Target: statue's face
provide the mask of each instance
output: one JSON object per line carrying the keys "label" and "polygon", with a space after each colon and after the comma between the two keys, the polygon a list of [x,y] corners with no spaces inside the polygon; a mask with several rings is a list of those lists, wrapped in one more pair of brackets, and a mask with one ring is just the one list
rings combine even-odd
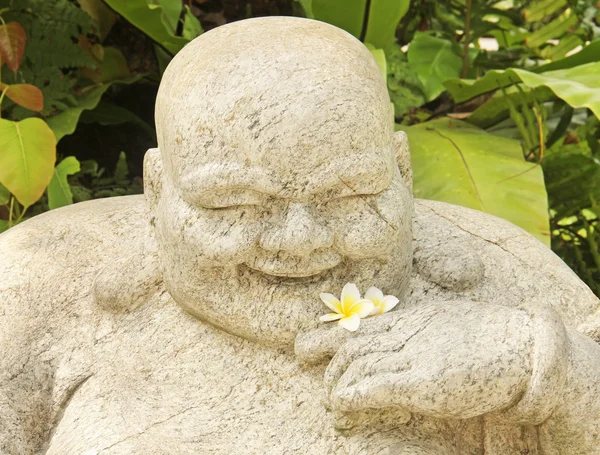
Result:
{"label": "statue's face", "polygon": [[369,51],[356,38],[326,23],[296,18],[266,18],[235,22],[206,33],[181,50],[166,69],[157,98],[156,121],[163,173],[148,169],[146,181],[156,189],[150,199],[166,286],[177,303],[197,317],[236,335],[275,345],[290,345],[298,332],[318,324],[318,317],[328,310],[319,299],[319,292],[339,293],[346,282],[355,282],[363,292],[372,285],[401,298],[410,275],[412,199],[396,164],[392,116],[385,80]]}
{"label": "statue's face", "polygon": [[[321,292],[339,293],[345,283],[354,281],[363,292],[373,284],[387,293],[402,296],[410,273],[411,251],[411,197],[398,169],[390,141],[390,146],[350,153],[343,147],[332,149],[314,144],[309,154],[284,149],[276,155],[238,152],[219,159],[200,156],[179,170],[177,178],[164,177],[157,209],[157,231],[165,282],[174,299],[190,313],[227,331],[247,338],[280,345],[292,342],[299,330],[311,328],[327,310],[318,297]],[[183,139],[173,147],[185,146]]]}

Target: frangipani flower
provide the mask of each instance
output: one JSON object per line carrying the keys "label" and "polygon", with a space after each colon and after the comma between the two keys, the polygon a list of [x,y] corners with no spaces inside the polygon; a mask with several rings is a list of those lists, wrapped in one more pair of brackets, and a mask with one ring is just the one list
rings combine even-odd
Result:
{"label": "frangipani flower", "polygon": [[381,290],[375,287],[370,287],[365,294],[364,298],[372,302],[374,306],[370,313],[370,315],[382,314],[389,311],[397,305],[400,300],[394,296],[390,295],[384,296]]}
{"label": "frangipani flower", "polygon": [[327,293],[321,293],[319,298],[335,313],[330,313],[320,317],[320,321],[330,321],[339,320],[338,324],[350,331],[356,331],[360,324],[360,319],[369,315],[374,308],[374,304],[369,300],[361,299],[359,290],[355,284],[351,283],[347,283],[342,290],[340,301],[334,295]]}

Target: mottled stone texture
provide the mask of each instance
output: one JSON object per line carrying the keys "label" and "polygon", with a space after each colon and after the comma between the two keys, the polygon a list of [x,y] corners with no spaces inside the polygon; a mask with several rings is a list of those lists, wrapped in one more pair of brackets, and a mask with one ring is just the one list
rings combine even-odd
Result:
{"label": "mottled stone texture", "polygon": [[[600,455],[600,347],[589,337],[598,337],[598,299],[551,251],[519,228],[486,214],[438,202],[412,200],[408,142],[403,133],[394,133],[385,83],[368,51],[347,33],[323,23],[295,18],[266,18],[238,22],[208,32],[189,45],[170,63],[159,92],[156,116],[160,147],[147,152],[145,166],[146,195],[85,202],[36,217],[0,235],[0,455],[256,454],[349,455]],[[338,293],[346,282],[355,282],[363,292],[372,284],[402,299],[394,311],[365,319],[353,334],[336,325],[317,322],[327,310],[318,298],[320,292]]]}

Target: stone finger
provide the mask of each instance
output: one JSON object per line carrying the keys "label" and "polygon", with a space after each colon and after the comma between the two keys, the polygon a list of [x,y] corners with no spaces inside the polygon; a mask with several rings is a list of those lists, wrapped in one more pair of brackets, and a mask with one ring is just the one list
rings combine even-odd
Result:
{"label": "stone finger", "polygon": [[344,387],[336,387],[331,394],[331,405],[334,410],[341,412],[356,411],[364,409],[377,409],[389,407],[406,407],[410,412],[411,402],[409,395],[410,388],[407,380],[409,375],[405,373],[385,373],[368,377],[350,386]]}

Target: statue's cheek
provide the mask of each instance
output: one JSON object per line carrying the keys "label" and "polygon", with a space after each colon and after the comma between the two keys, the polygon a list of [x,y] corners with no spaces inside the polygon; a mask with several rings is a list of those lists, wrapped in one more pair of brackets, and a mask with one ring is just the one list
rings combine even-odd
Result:
{"label": "statue's cheek", "polygon": [[388,219],[384,213],[379,213],[370,209],[359,211],[339,211],[333,215],[333,223],[335,235],[335,247],[346,256],[358,259],[385,256],[397,241],[396,231],[393,227],[394,220]]}
{"label": "statue's cheek", "polygon": [[396,190],[392,188],[376,196],[358,196],[346,201],[342,200],[329,207],[329,216],[334,227],[336,248],[345,255],[354,258],[386,257],[400,243],[410,243],[412,238],[411,229],[411,220],[412,208],[410,199],[400,189]]}
{"label": "statue's cheek", "polygon": [[163,253],[169,255],[177,262],[193,263],[197,267],[213,267],[228,266],[243,263],[254,254],[261,229],[261,224],[250,208],[246,209],[242,208],[217,210],[199,209],[188,206],[161,216],[157,228],[163,249]]}

